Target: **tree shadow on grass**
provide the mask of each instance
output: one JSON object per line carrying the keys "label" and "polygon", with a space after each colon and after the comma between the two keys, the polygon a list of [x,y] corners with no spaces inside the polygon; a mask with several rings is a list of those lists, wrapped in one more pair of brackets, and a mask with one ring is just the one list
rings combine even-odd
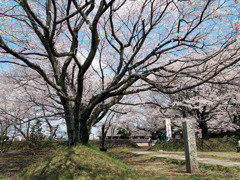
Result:
{"label": "tree shadow on grass", "polygon": [[6,175],[6,177],[10,177],[13,176],[18,173],[23,171],[23,169],[36,162],[43,157],[46,156],[47,152],[43,152],[39,153],[35,156],[31,156],[33,155],[31,153],[27,151],[11,150],[9,152],[2,154],[0,154],[0,160],[1,158],[0,165],[0,170],[1,174]]}

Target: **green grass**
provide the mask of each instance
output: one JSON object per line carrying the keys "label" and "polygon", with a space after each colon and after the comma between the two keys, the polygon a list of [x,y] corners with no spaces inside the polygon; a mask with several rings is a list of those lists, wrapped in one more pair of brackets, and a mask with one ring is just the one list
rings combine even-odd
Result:
{"label": "green grass", "polygon": [[[235,168],[215,165],[211,165],[199,163],[200,172],[195,174],[190,174],[186,173],[185,161],[179,160],[155,157],[149,157],[141,155],[135,155],[128,152],[129,148],[138,147],[129,141],[120,140],[108,141],[108,152],[106,153],[99,151],[99,142],[95,141],[91,141],[89,146],[78,145],[74,147],[67,147],[67,142],[63,141],[51,141],[41,144],[41,150],[45,152],[50,152],[48,156],[43,159],[39,158],[36,163],[29,166],[20,173],[14,176],[11,174],[0,174],[0,179],[5,179],[9,178],[14,179],[82,179],[143,179],[191,179],[239,179],[240,175],[240,171],[239,168]],[[205,157],[235,160],[240,160],[239,153],[233,152],[204,152],[198,152],[199,157]],[[24,152],[29,149],[23,143],[16,142],[16,143],[12,148],[14,152]],[[204,143],[221,143],[226,142],[226,149],[230,149],[230,146],[234,148],[233,140],[225,141],[227,140],[219,140],[211,139],[210,141]],[[170,149],[169,153],[184,155],[184,152],[177,151],[173,152]],[[180,150],[181,139],[180,142],[176,142],[176,147],[174,148]],[[116,157],[116,153],[121,155]],[[171,143],[175,143],[171,139]],[[171,144],[172,148],[175,144]],[[153,149],[157,147],[156,145]]]}
{"label": "green grass", "polygon": [[[238,179],[240,176],[240,170],[239,168],[223,166],[219,165],[215,165],[202,163],[198,163],[199,169],[200,172],[204,172],[212,174],[206,179],[217,179],[220,177],[223,179],[228,179],[228,176],[230,180],[232,178],[234,179]],[[152,157],[150,158],[154,160],[152,161],[164,161],[170,164],[175,164],[181,166],[185,166],[185,160],[174,159],[158,157]],[[193,178],[195,177],[201,179],[205,179],[204,173],[201,173],[201,175],[197,173],[196,174],[192,174],[191,178],[188,179],[195,179]],[[187,179],[189,178],[183,176],[182,179]],[[181,179],[180,177],[179,179]]]}
{"label": "green grass", "polygon": [[[202,169],[214,171],[218,171],[232,173],[240,173],[240,169],[239,168],[223,166],[219,165],[215,165],[202,163],[199,163],[199,168]],[[182,165],[186,165],[185,160],[175,159],[166,158],[162,157],[152,157],[150,158],[154,160],[155,161],[163,161],[163,160],[169,163],[173,164]]]}
{"label": "green grass", "polygon": [[[127,148],[125,147],[129,148],[130,147],[135,148],[139,148],[139,146],[134,142],[130,140],[122,139],[116,139],[114,140],[106,140],[106,148],[110,149],[115,148]],[[101,140],[93,140],[89,142],[91,144],[95,146],[100,148],[101,146]]]}
{"label": "green grass", "polygon": [[[46,140],[48,141],[43,141],[39,142],[39,150],[51,150],[57,148],[61,146],[67,146],[68,144],[68,142],[66,141],[54,141]],[[15,141],[15,143],[14,141],[10,147],[10,150],[30,150],[30,146],[31,142],[29,141]]]}
{"label": "green grass", "polygon": [[[197,154],[198,157],[203,158],[208,158],[224,160],[239,161],[240,163],[240,153],[234,152],[205,152],[198,151]],[[164,154],[172,154],[176,155],[185,156],[185,152],[183,151],[162,151],[159,153]]]}
{"label": "green grass", "polygon": [[240,163],[240,153],[232,152],[198,152],[197,155],[198,153],[198,157],[205,158],[210,158],[217,159],[226,160],[239,161]]}
{"label": "green grass", "polygon": [[214,180],[218,179],[221,180],[225,179],[238,180],[240,177],[240,168],[235,168],[216,165],[211,165],[207,164],[199,163],[199,171],[192,173],[186,173],[186,165],[184,160],[171,159],[167,158],[157,157],[146,155],[135,156],[135,154],[127,153],[118,151],[115,151],[117,157],[125,162],[133,169],[138,173],[141,179],[165,179],[170,180],[174,179],[178,180],[179,179],[183,180],[202,179],[209,179]]}
{"label": "green grass", "polygon": [[78,145],[70,148],[66,147],[61,148],[51,155],[45,158],[41,161],[27,168],[21,173],[18,175],[23,179],[133,179],[137,178],[137,174],[132,170],[125,164],[118,160],[98,150],[91,146]]}
{"label": "green grass", "polygon": [[[236,152],[236,148],[238,145],[238,138],[212,138],[208,140],[197,139],[196,143],[197,147],[197,151],[210,152],[208,151],[221,152]],[[169,151],[184,151],[184,143],[183,139],[171,139],[168,143],[168,147]],[[165,150],[167,149],[167,145],[165,140],[163,140],[161,141],[151,148],[151,150],[156,151],[160,150]]]}

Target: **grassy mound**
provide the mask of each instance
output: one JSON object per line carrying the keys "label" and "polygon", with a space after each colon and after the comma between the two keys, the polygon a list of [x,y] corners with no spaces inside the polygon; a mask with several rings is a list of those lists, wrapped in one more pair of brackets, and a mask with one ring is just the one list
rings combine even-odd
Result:
{"label": "grassy mound", "polygon": [[[206,152],[209,151],[221,152],[232,151],[236,151],[237,143],[238,138],[212,138],[208,140],[197,139],[196,144],[197,142],[197,150],[200,151]],[[184,143],[183,139],[171,139],[168,143],[168,147],[169,151],[184,151]],[[161,150],[165,150],[167,149],[167,145],[165,140],[163,140],[161,141],[151,148],[151,150],[157,150],[155,151]]]}
{"label": "grassy mound", "polygon": [[61,147],[51,155],[37,163],[25,169],[19,176],[24,179],[129,179],[134,179],[138,177],[128,166],[112,157],[90,146],[89,147],[80,145],[71,148],[65,147]]}
{"label": "grassy mound", "polygon": [[[128,147],[129,148],[139,148],[139,146],[134,142],[130,140],[122,139],[117,139],[115,140],[106,140],[106,148],[117,148],[119,147],[124,148]],[[96,140],[94,141],[90,141],[90,145],[91,144],[97,147],[101,147],[101,140]]]}

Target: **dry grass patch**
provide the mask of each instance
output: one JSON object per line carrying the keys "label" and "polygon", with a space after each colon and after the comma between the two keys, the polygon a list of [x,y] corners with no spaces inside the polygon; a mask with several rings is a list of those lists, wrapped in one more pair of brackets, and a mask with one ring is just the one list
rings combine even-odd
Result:
{"label": "dry grass patch", "polygon": [[142,155],[138,155],[127,152],[112,151],[112,152],[115,156],[116,157],[122,160],[138,173],[141,177],[140,179],[185,179],[215,179],[239,179],[240,177],[240,171],[235,171],[235,169],[232,169],[222,168],[218,166],[205,166],[201,165],[200,167],[200,171],[197,173],[192,174],[186,173],[186,170],[185,161],[181,160],[169,159]]}
{"label": "dry grass patch", "polygon": [[46,156],[49,152],[40,152],[35,155],[34,156],[31,152],[24,150],[10,150],[10,151],[6,153],[0,154],[0,179],[3,178],[1,179],[9,178],[20,172],[25,168],[30,165],[36,162],[40,159]]}
{"label": "dry grass patch", "polygon": [[[238,161],[240,162],[240,153],[234,152],[199,152],[198,150],[197,155],[198,157],[205,158],[210,158],[223,160],[227,160]],[[168,151],[170,152],[164,151],[159,151],[159,153],[164,154],[171,154],[185,156],[185,153],[182,151]]]}
{"label": "dry grass patch", "polygon": [[204,158],[211,158],[216,159],[229,160],[236,161],[240,162],[240,153],[232,152],[198,152],[198,156]]}

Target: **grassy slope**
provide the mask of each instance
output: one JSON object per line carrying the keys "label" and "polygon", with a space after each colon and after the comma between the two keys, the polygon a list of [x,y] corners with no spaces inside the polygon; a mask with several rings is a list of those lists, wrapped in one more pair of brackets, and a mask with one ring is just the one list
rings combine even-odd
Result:
{"label": "grassy slope", "polygon": [[[174,167],[178,172],[181,164],[182,168],[180,175],[168,170],[173,168],[171,164],[175,162],[167,162],[161,158],[159,159],[161,163],[153,163],[158,160],[152,159],[140,161],[138,160],[134,161],[131,157],[126,157],[130,162],[125,161],[128,165],[121,162],[124,158],[116,159],[111,156],[106,154],[91,146],[88,147],[79,145],[71,148],[66,147],[65,142],[60,142],[54,143],[51,142],[44,144],[43,149],[49,148],[49,151],[55,149],[51,155],[26,168],[23,172],[14,177],[14,179],[85,179],[147,179],[164,177],[167,179],[173,179],[181,177],[184,179],[188,176],[185,172],[185,166],[182,162]],[[127,147],[132,148],[136,146],[128,141],[120,141],[116,140],[108,143],[112,148],[118,147],[119,150],[123,151]],[[216,147],[221,146],[222,143],[225,142],[226,149],[230,149],[236,146],[229,140],[230,145],[225,139],[220,140],[212,140],[204,143],[209,143],[215,144],[220,143],[220,145],[216,145]],[[182,142],[175,142],[171,140],[170,146],[179,149],[179,145]],[[206,174],[215,174],[214,179],[220,174],[215,169]],[[194,176],[200,177],[207,172],[201,172],[200,174],[191,176],[190,179],[194,179]],[[221,178],[228,176],[232,173],[224,173]],[[20,143],[17,148],[23,149],[27,146],[20,147]],[[136,163],[136,166],[133,166],[128,163]],[[231,179],[236,177],[233,172]],[[93,142],[92,144],[98,145],[98,142]],[[161,173],[159,173],[159,169],[161,166]],[[214,167],[211,165],[210,169]],[[154,168],[154,167],[156,167],[156,173]],[[152,147],[154,148],[158,147],[158,146]]]}
{"label": "grassy slope", "polygon": [[[238,144],[237,141],[239,139],[235,138],[212,138],[214,139],[207,140],[197,139],[197,149],[198,151],[209,152],[213,151],[218,152],[236,152],[236,148]],[[168,145],[169,151],[183,151],[184,149],[184,143],[183,139],[172,139],[167,143],[169,143],[169,147]],[[159,149],[166,150],[167,148],[166,141],[164,140],[161,141],[150,149],[153,150],[161,150]]]}
{"label": "grassy slope", "polygon": [[134,179],[138,176],[126,165],[118,160],[107,155],[99,151],[92,147],[88,147],[79,145],[71,148],[63,147],[56,151],[50,156],[35,164],[25,169],[20,175],[23,179],[125,179],[129,178],[130,179]]}

